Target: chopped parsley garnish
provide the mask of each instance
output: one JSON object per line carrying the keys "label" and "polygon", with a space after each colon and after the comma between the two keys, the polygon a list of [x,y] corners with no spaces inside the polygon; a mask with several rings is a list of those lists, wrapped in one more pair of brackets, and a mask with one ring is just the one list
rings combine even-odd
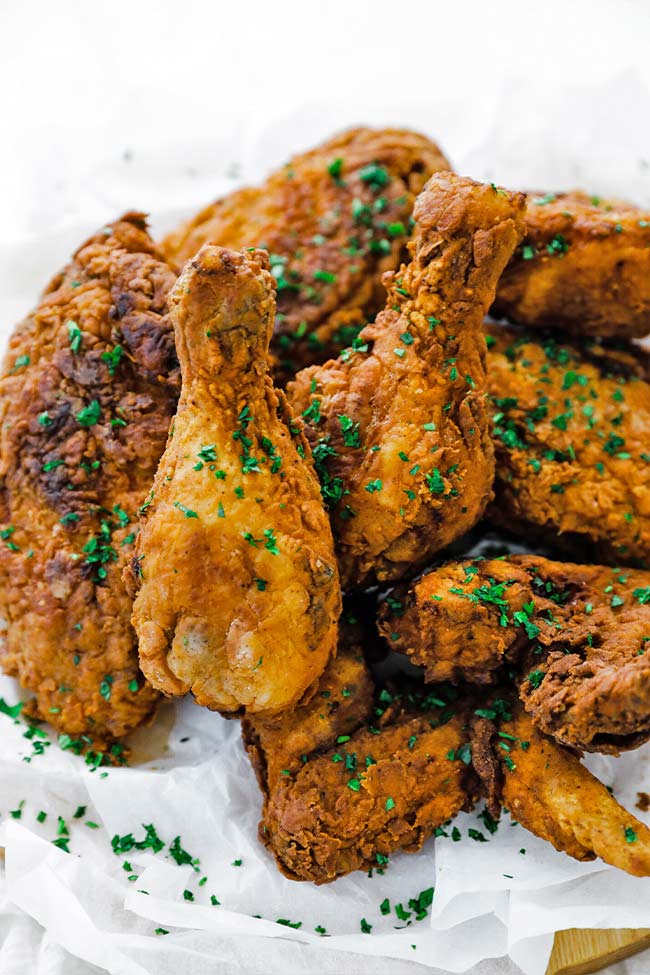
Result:
{"label": "chopped parsley garnish", "polygon": [[101,417],[101,408],[99,403],[96,399],[80,410],[76,415],[77,422],[84,427],[89,427],[98,423]]}

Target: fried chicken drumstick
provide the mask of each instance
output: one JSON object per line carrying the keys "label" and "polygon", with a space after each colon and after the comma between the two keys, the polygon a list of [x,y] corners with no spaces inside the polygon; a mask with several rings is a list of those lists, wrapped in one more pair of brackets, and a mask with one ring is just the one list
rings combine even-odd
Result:
{"label": "fried chicken drumstick", "polygon": [[500,280],[493,313],[529,327],[557,328],[590,337],[621,338],[641,337],[650,332],[650,214],[628,203],[603,199],[578,191],[567,193],[529,194],[526,218],[526,235]]}
{"label": "fried chicken drumstick", "polygon": [[322,673],[335,648],[341,597],[331,532],[306,443],[282,393],[275,390],[268,374],[267,353],[274,315],[273,283],[263,251],[237,252],[206,244],[183,272],[170,298],[183,383],[176,419],[145,510],[128,583],[136,595],[132,621],[138,635],[141,668],[154,687],[172,696],[192,692],[199,703],[226,713],[282,710],[292,708]]}
{"label": "fried chicken drumstick", "polygon": [[206,242],[237,249],[252,245],[268,249],[278,290],[278,313],[271,348],[277,362],[276,377],[287,378],[301,367],[336,354],[383,305],[382,272],[398,266],[405,254],[414,200],[432,173],[451,168],[437,146],[420,134],[405,130],[356,128],[339,134],[311,151],[295,157],[258,187],[241,189],[211,204],[165,239],[162,246],[169,259],[181,266]]}
{"label": "fried chicken drumstick", "polygon": [[494,451],[489,437],[485,390],[485,344],[481,323],[494,298],[496,282],[523,231],[523,197],[447,173],[433,176],[415,204],[415,236],[409,246],[412,262],[384,278],[388,289],[387,306],[374,323],[365,327],[354,346],[335,360],[302,371],[287,390],[295,411],[304,419],[338,544],[339,567],[344,588],[363,585],[371,579],[392,580],[412,571],[477,523],[491,495]]}
{"label": "fried chicken drumstick", "polygon": [[508,329],[493,328],[489,335],[488,380],[493,412],[493,434],[496,457],[496,499],[489,512],[495,522],[529,540],[539,538],[572,549],[576,542],[586,546],[598,561],[650,565],[650,383],[646,382],[647,363],[642,353],[609,351],[593,344],[568,345]]}
{"label": "fried chicken drumstick", "polygon": [[137,511],[150,486],[176,405],[180,381],[166,299],[176,276],[152,246],[143,215],[130,213],[89,240],[47,288],[36,310],[14,330],[0,381],[0,492],[2,525],[0,555],[0,612],[5,624],[0,660],[4,669],[35,695],[32,712],[69,736],[84,736],[84,744],[98,744],[124,735],[151,716],[159,695],[143,681],[138,666],[135,636],[130,624],[131,604],[120,579],[125,561],[131,557]]}
{"label": "fried chicken drumstick", "polygon": [[424,665],[426,680],[487,683],[500,679],[503,664],[510,664],[524,705],[536,726],[561,743],[580,750],[617,753],[634,748],[650,738],[650,711],[646,700],[650,678],[650,572],[556,562],[542,557],[517,555],[496,559],[473,559],[444,565],[422,576],[412,587],[394,590],[382,607],[380,629],[393,649],[407,654],[416,664]]}

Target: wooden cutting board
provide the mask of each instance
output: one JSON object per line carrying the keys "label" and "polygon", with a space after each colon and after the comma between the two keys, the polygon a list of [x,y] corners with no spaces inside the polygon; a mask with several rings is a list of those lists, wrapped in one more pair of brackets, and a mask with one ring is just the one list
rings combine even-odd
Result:
{"label": "wooden cutting board", "polygon": [[[650,948],[650,929],[610,929],[604,930],[571,929],[556,933],[553,949],[545,975],[587,975],[620,961],[646,948]],[[648,967],[650,972],[650,961]]]}

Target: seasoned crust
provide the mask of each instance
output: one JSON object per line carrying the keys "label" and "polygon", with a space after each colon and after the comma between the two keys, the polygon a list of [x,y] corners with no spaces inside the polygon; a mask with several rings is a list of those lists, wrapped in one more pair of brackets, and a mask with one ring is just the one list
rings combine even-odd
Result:
{"label": "seasoned crust", "polygon": [[454,680],[488,684],[504,678],[504,664],[517,686],[522,702],[537,726],[559,742],[580,751],[617,752],[637,747],[650,737],[650,715],[647,704],[647,688],[650,681],[650,572],[558,562],[532,555],[517,555],[494,559],[474,559],[448,563],[423,575],[412,587],[394,590],[380,612],[380,629],[392,647],[425,668],[426,681]]}
{"label": "seasoned crust", "polygon": [[287,378],[301,367],[336,354],[383,305],[382,272],[398,266],[404,256],[414,200],[432,173],[451,167],[437,146],[424,136],[407,130],[355,128],[341,133],[312,150],[295,157],[258,187],[238,190],[207,207],[167,237],[161,245],[168,258],[181,267],[207,241],[230,248],[265,247],[269,252],[278,290],[278,314],[271,349],[277,362],[276,378]]}
{"label": "seasoned crust", "polygon": [[492,430],[496,457],[495,500],[488,513],[495,522],[530,539],[533,530],[550,544],[574,539],[586,543],[598,560],[616,564],[650,565],[650,452],[647,445],[650,426],[650,385],[647,381],[647,360],[643,353],[612,351],[588,343],[560,344],[551,338],[494,326],[489,332],[488,382],[493,414]]}
{"label": "seasoned crust", "polygon": [[3,668],[36,696],[31,710],[70,736],[84,735],[95,744],[124,735],[152,715],[158,696],[141,678],[130,620],[131,603],[119,578],[135,537],[134,519],[156,469],[178,394],[179,376],[166,300],[175,276],[151,243],[143,214],[129,213],[82,244],[67,267],[51,281],[35,311],[18,325],[9,343],[0,384],[0,506],[3,544],[0,548],[0,613],[7,623],[1,654]]}
{"label": "seasoned crust", "polygon": [[273,325],[274,295],[265,252],[250,250],[239,252],[206,244],[186,267],[170,298],[183,384],[172,432],[144,509],[134,557],[128,570],[130,590],[136,591],[132,621],[138,635],[141,668],[153,686],[172,696],[192,692],[199,703],[227,714],[289,709],[311,690],[335,651],[341,595],[331,533],[306,443],[282,392],[275,389],[268,374],[267,348]]}
{"label": "seasoned crust", "polygon": [[271,717],[260,715],[244,718],[242,725],[243,740],[261,788],[266,797],[275,789],[282,776],[301,768],[306,757],[333,745],[340,736],[352,734],[370,718],[374,692],[374,686],[360,646],[340,640],[337,657],[330,660],[311,699],[293,710]]}
{"label": "seasoned crust", "polygon": [[500,280],[493,313],[525,326],[555,328],[591,337],[620,338],[642,337],[650,331],[650,213],[629,203],[595,197],[580,191],[552,194],[527,194],[526,235]]}
{"label": "seasoned crust", "polygon": [[470,767],[456,755],[469,740],[467,716],[461,709],[444,724],[437,724],[435,713],[408,717],[382,728],[361,728],[344,743],[309,757],[299,770],[281,778],[270,794],[260,826],[260,840],[270,848],[282,873],[292,879],[326,883],[352,871],[380,866],[396,851],[416,852],[438,827],[462,809],[470,809],[476,797],[476,781]]}
{"label": "seasoned crust", "polygon": [[302,416],[331,515],[344,587],[360,586],[373,579],[391,580],[416,571],[434,554],[472,527],[479,520],[492,493],[493,449],[489,435],[485,385],[485,346],[482,321],[493,299],[496,282],[523,231],[523,197],[446,172],[432,176],[415,206],[416,232],[410,244],[411,262],[385,277],[388,294],[385,310],[362,332],[355,347],[326,364],[303,370],[287,388],[295,411]]}

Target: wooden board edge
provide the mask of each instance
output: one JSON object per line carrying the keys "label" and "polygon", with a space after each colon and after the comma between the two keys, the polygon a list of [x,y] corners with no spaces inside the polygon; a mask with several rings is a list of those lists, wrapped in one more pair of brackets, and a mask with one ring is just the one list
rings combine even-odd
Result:
{"label": "wooden board edge", "polygon": [[589,975],[645,949],[650,947],[650,929],[569,929],[556,933],[551,957],[545,975]]}

